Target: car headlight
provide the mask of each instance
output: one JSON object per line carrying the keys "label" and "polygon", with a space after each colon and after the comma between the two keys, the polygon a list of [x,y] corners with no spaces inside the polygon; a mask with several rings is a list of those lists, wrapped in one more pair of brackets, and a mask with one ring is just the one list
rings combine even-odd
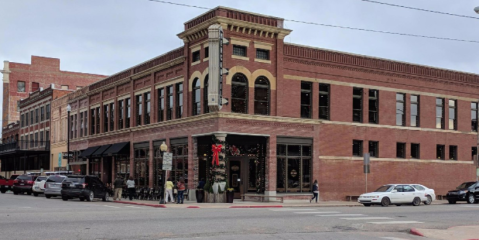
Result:
{"label": "car headlight", "polygon": [[467,190],[462,190],[458,192],[460,193],[458,194],[464,194],[468,192]]}

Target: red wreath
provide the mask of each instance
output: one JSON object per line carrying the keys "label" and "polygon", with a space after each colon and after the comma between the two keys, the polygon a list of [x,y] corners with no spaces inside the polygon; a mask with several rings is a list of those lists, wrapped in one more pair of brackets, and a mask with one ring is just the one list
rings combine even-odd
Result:
{"label": "red wreath", "polygon": [[212,163],[213,166],[219,166],[219,153],[221,152],[222,146],[223,145],[212,145],[213,156]]}

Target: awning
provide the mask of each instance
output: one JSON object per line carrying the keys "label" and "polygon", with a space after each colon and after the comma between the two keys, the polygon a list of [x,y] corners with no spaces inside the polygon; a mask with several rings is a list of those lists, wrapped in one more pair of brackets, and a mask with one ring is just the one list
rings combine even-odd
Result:
{"label": "awning", "polygon": [[88,158],[101,146],[96,146],[94,147],[90,147],[83,151],[79,156],[79,158]]}
{"label": "awning", "polygon": [[111,156],[116,155],[125,154],[129,155],[130,151],[130,142],[121,142],[123,143],[118,143],[114,144],[103,153],[104,156]]}
{"label": "awning", "polygon": [[100,146],[92,155],[92,157],[102,157],[104,152],[113,145],[109,144],[108,144],[106,145]]}

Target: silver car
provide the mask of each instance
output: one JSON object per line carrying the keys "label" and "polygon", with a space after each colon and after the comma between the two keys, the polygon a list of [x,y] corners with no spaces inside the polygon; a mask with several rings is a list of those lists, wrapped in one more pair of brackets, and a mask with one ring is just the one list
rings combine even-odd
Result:
{"label": "silver car", "polygon": [[61,196],[62,184],[62,183],[66,178],[66,176],[62,175],[52,175],[48,177],[45,183],[45,189],[44,194],[46,198],[50,198],[53,196]]}

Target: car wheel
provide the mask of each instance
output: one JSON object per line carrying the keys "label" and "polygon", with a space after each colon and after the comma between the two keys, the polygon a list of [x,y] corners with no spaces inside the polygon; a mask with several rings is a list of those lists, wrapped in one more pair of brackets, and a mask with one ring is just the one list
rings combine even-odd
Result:
{"label": "car wheel", "polygon": [[419,206],[421,203],[421,199],[418,197],[414,198],[414,199],[412,203],[413,206]]}
{"label": "car wheel", "polygon": [[430,205],[432,202],[432,198],[429,194],[427,197],[427,200],[423,203],[426,205]]}
{"label": "car wheel", "polygon": [[400,204],[396,204],[397,207],[398,205],[398,207],[402,205]]}
{"label": "car wheel", "polygon": [[456,204],[456,201],[454,200],[448,200],[449,204]]}
{"label": "car wheel", "polygon": [[26,195],[32,195],[32,192],[30,191],[25,192],[28,194]]}
{"label": "car wheel", "polygon": [[84,198],[79,198],[80,201],[84,201],[86,199]]}
{"label": "car wheel", "polygon": [[13,192],[14,195],[18,195],[19,193],[15,191],[13,191]]}
{"label": "car wheel", "polygon": [[52,197],[49,195],[45,195],[46,198],[49,199]]}
{"label": "car wheel", "polygon": [[381,201],[381,205],[384,207],[388,207],[390,204],[390,199],[386,197],[384,197]]}
{"label": "car wheel", "polygon": [[362,204],[366,207],[370,207],[372,205],[370,204]]}
{"label": "car wheel", "polygon": [[6,190],[1,190],[2,195],[3,194],[6,193]]}
{"label": "car wheel", "polygon": [[62,197],[63,202],[64,201],[68,201],[68,198],[66,197]]}
{"label": "car wheel", "polygon": [[34,192],[33,194],[36,198],[38,195],[38,193]]}
{"label": "car wheel", "polygon": [[467,203],[469,204],[473,204],[475,202],[475,198],[473,194],[469,194],[467,197]]}
{"label": "car wheel", "polygon": [[105,202],[110,201],[109,193],[107,192],[105,192],[105,194],[103,198],[101,199]]}
{"label": "car wheel", "polygon": [[88,197],[85,199],[90,202],[93,201],[94,195],[93,191],[90,191]]}

